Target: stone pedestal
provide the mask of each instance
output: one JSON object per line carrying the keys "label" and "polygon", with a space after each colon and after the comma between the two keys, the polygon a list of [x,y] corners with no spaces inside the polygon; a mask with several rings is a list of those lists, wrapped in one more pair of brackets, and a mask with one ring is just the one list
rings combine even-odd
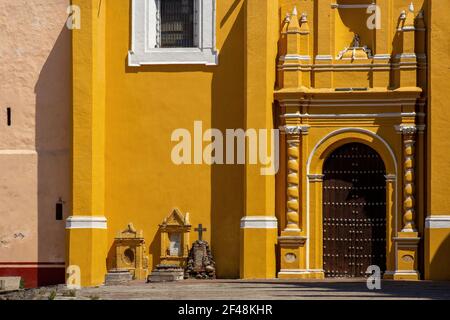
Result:
{"label": "stone pedestal", "polygon": [[393,275],[393,279],[398,280],[420,280],[420,275],[418,271],[418,256],[417,258],[418,246],[420,239],[418,232],[399,232],[398,237],[394,238],[396,245],[396,259],[397,263],[396,270]]}
{"label": "stone pedestal", "polygon": [[278,239],[280,250],[280,264],[281,269],[277,276],[282,279],[291,278],[302,278],[302,267],[304,267],[303,258],[305,254],[302,255],[302,250],[304,247],[306,241],[306,237],[301,236],[295,232],[291,234],[287,232],[283,232],[282,235]]}
{"label": "stone pedestal", "polygon": [[142,230],[138,231],[134,228],[133,224],[129,223],[126,229],[118,233],[115,239],[114,244],[115,255],[114,256],[112,266],[110,273],[117,277],[117,270],[126,270],[131,274],[133,279],[144,280],[147,278],[148,272],[148,258],[146,254],[145,241]]}
{"label": "stone pedestal", "polygon": [[158,265],[156,269],[152,271],[151,275],[148,278],[148,282],[160,282],[179,281],[184,279],[184,272],[183,268],[182,268],[177,265]]}
{"label": "stone pedestal", "polygon": [[120,285],[125,284],[129,282],[134,278],[128,269],[112,269],[106,274],[105,279],[105,285],[109,286],[114,285]]}

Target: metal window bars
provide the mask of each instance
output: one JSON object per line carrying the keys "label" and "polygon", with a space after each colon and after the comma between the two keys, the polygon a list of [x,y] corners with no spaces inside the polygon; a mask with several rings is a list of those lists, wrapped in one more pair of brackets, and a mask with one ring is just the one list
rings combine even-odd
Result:
{"label": "metal window bars", "polygon": [[157,9],[156,15],[157,26],[156,28],[157,32],[156,46],[160,48],[190,48],[198,46],[198,21],[199,15],[198,4],[198,0],[155,0]]}

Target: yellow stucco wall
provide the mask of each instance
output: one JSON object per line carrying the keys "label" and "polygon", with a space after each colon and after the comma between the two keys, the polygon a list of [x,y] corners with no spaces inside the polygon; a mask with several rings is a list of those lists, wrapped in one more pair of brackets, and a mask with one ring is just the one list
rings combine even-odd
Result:
{"label": "yellow stucco wall", "polygon": [[[285,227],[285,187],[283,171],[277,177],[260,175],[260,167],[249,165],[175,165],[170,158],[174,143],[169,140],[174,129],[184,128],[193,133],[194,121],[202,121],[203,129],[272,128],[278,124],[279,107],[273,100],[318,99],[341,100],[347,103],[353,99],[367,101],[365,106],[340,106],[326,109],[322,106],[286,107],[287,112],[304,112],[319,115],[346,113],[396,113],[398,116],[378,117],[303,120],[293,124],[307,124],[313,127],[302,145],[302,157],[300,161],[300,236],[311,236],[308,253],[300,248],[302,269],[309,262],[316,273],[310,276],[320,278],[321,258],[320,200],[316,189],[311,205],[314,209],[308,231],[306,196],[306,174],[319,172],[306,172],[307,157],[318,142],[333,131],[342,128],[359,128],[368,132],[364,139],[356,130],[342,141],[365,141],[377,145],[369,139],[373,133],[385,139],[392,149],[398,166],[398,194],[402,195],[402,138],[395,130],[394,125],[414,123],[415,117],[401,115],[415,110],[413,104],[396,103],[405,99],[417,99],[421,94],[414,77],[390,75],[389,71],[376,76],[366,70],[361,72],[353,70],[316,72],[312,77],[302,75],[303,84],[322,89],[293,88],[276,91],[276,67],[277,49],[284,50],[280,35],[280,21],[297,4],[300,12],[307,11],[310,26],[309,47],[303,54],[336,56],[352,38],[354,22],[346,11],[330,11],[330,1],[307,1],[217,0],[217,48],[220,53],[218,66],[186,65],[164,65],[128,67],[127,56],[130,45],[131,23],[130,2],[76,0],[90,15],[83,22],[84,27],[74,38],[74,216],[105,216],[108,221],[108,230],[86,235],[84,247],[79,241],[80,231],[69,231],[69,262],[79,262],[91,270],[84,283],[98,283],[110,262],[114,236],[131,221],[138,230],[143,230],[150,259],[150,270],[160,262],[160,241],[158,226],[174,207],[189,213],[192,225],[203,224],[208,230],[203,236],[210,242],[220,278],[274,278],[277,271],[276,248],[277,238],[276,229],[240,229],[240,219],[245,216],[278,217],[279,231]],[[428,126],[432,128],[428,137],[428,214],[449,214],[446,201],[445,182],[450,173],[438,150],[445,150],[450,132],[446,132],[445,85],[446,72],[433,74],[434,63],[446,58],[447,43],[439,40],[447,31],[436,22],[437,33],[431,37],[431,85],[428,94],[431,98],[431,115]],[[362,44],[370,46],[375,54],[409,53],[407,47],[400,46],[396,29],[400,12],[409,6],[410,0],[379,0],[383,13],[382,20],[388,31],[361,32]],[[417,223],[419,233],[424,237],[425,204],[423,154],[417,155]],[[425,270],[447,235],[441,233],[429,235],[425,249]],[[96,262],[82,258],[82,248],[88,249],[99,239]],[[333,87],[371,87],[366,93],[335,93]],[[388,239],[389,268],[394,269],[394,239]],[[395,203],[386,217],[401,222],[402,201],[398,198],[398,216],[393,219]],[[428,8],[426,0],[414,0],[416,11]],[[387,234],[392,238],[402,227],[391,224]],[[417,152],[424,152],[425,144],[418,137]],[[426,277],[446,274],[431,268]],[[380,154],[387,160],[387,148],[378,147]],[[438,17],[444,13],[443,8],[434,8]],[[337,3],[355,4],[360,2],[349,0]],[[198,239],[195,232],[191,231],[191,241]],[[372,106],[370,101],[387,102]],[[400,86],[404,86],[398,91],[389,90]],[[372,63],[368,58],[363,63]]]}
{"label": "yellow stucco wall", "polygon": [[[126,59],[130,41],[130,6],[128,1],[108,1],[107,8],[106,57],[106,133],[106,175],[105,210],[109,225],[108,245],[111,245],[116,232],[124,228],[128,222],[133,222],[136,227],[144,231],[150,255],[150,267],[159,263],[160,248],[158,226],[174,207],[190,214],[192,225],[203,224],[208,230],[205,234],[205,240],[210,241],[217,265],[218,277],[239,277],[239,222],[244,213],[244,166],[174,165],[171,160],[171,150],[175,144],[170,141],[173,130],[184,127],[193,133],[194,121],[202,121],[204,130],[211,128],[244,128],[244,15],[242,1],[222,0],[217,2],[217,47],[220,52],[218,66],[185,65],[169,66],[150,66],[135,68],[128,67]],[[197,235],[192,231],[191,239],[196,241]]]}
{"label": "yellow stucco wall", "polygon": [[[450,93],[448,89],[448,80],[450,76],[450,69],[443,66],[450,61],[449,52],[449,39],[450,27],[446,20],[446,14],[450,9],[450,3],[446,1],[430,1],[429,19],[431,23],[431,33],[428,39],[429,57],[429,67],[428,71],[429,81],[428,89],[430,98],[429,103],[428,128],[428,148],[427,155],[428,159],[427,178],[427,215],[436,217],[443,216],[450,216],[450,203],[448,199],[450,187],[450,168],[447,158],[442,154],[450,149],[450,128],[448,124],[450,117],[450,109],[448,103],[450,99]],[[427,229],[427,235],[425,245],[425,278],[430,279],[450,279],[450,229],[446,228]]]}

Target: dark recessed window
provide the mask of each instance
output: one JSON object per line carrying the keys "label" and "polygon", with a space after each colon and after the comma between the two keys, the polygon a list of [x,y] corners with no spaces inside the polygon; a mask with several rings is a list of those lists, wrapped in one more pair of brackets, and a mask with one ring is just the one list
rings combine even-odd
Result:
{"label": "dark recessed window", "polygon": [[61,200],[56,203],[56,220],[63,220],[63,203]]}
{"label": "dark recessed window", "polygon": [[160,48],[187,48],[196,46],[195,41],[194,29],[195,21],[195,4],[196,0],[159,0],[160,9],[159,7],[160,19]]}
{"label": "dark recessed window", "polygon": [[7,109],[7,125],[10,126],[11,126],[12,122],[12,116],[11,109],[9,106]]}

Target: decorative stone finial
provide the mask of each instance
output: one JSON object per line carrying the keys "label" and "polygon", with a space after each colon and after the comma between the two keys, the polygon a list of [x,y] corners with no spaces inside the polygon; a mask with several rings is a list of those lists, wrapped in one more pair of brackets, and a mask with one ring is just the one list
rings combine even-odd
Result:
{"label": "decorative stone finial", "polygon": [[128,224],[128,230],[131,232],[135,233],[136,232],[136,228],[135,230],[133,223],[131,222],[129,223]]}
{"label": "decorative stone finial", "polygon": [[285,20],[284,19],[285,23],[289,23],[290,21],[290,14],[288,13],[286,13]]}
{"label": "decorative stone finial", "polygon": [[414,30],[414,24],[415,19],[414,10],[414,6],[412,2],[411,3],[409,6],[408,11],[406,14],[404,21],[403,31],[410,31]]}
{"label": "decorative stone finial", "polygon": [[308,22],[307,17],[307,13],[303,12],[301,16],[301,23],[305,23]]}
{"label": "decorative stone finial", "polygon": [[288,28],[288,32],[295,33],[300,29],[300,26],[299,21],[297,17],[298,16],[298,12],[296,6],[294,6],[294,8],[290,16],[290,20]]}
{"label": "decorative stone finial", "polygon": [[406,18],[406,12],[407,11],[403,10],[400,15],[400,20],[405,20]]}

